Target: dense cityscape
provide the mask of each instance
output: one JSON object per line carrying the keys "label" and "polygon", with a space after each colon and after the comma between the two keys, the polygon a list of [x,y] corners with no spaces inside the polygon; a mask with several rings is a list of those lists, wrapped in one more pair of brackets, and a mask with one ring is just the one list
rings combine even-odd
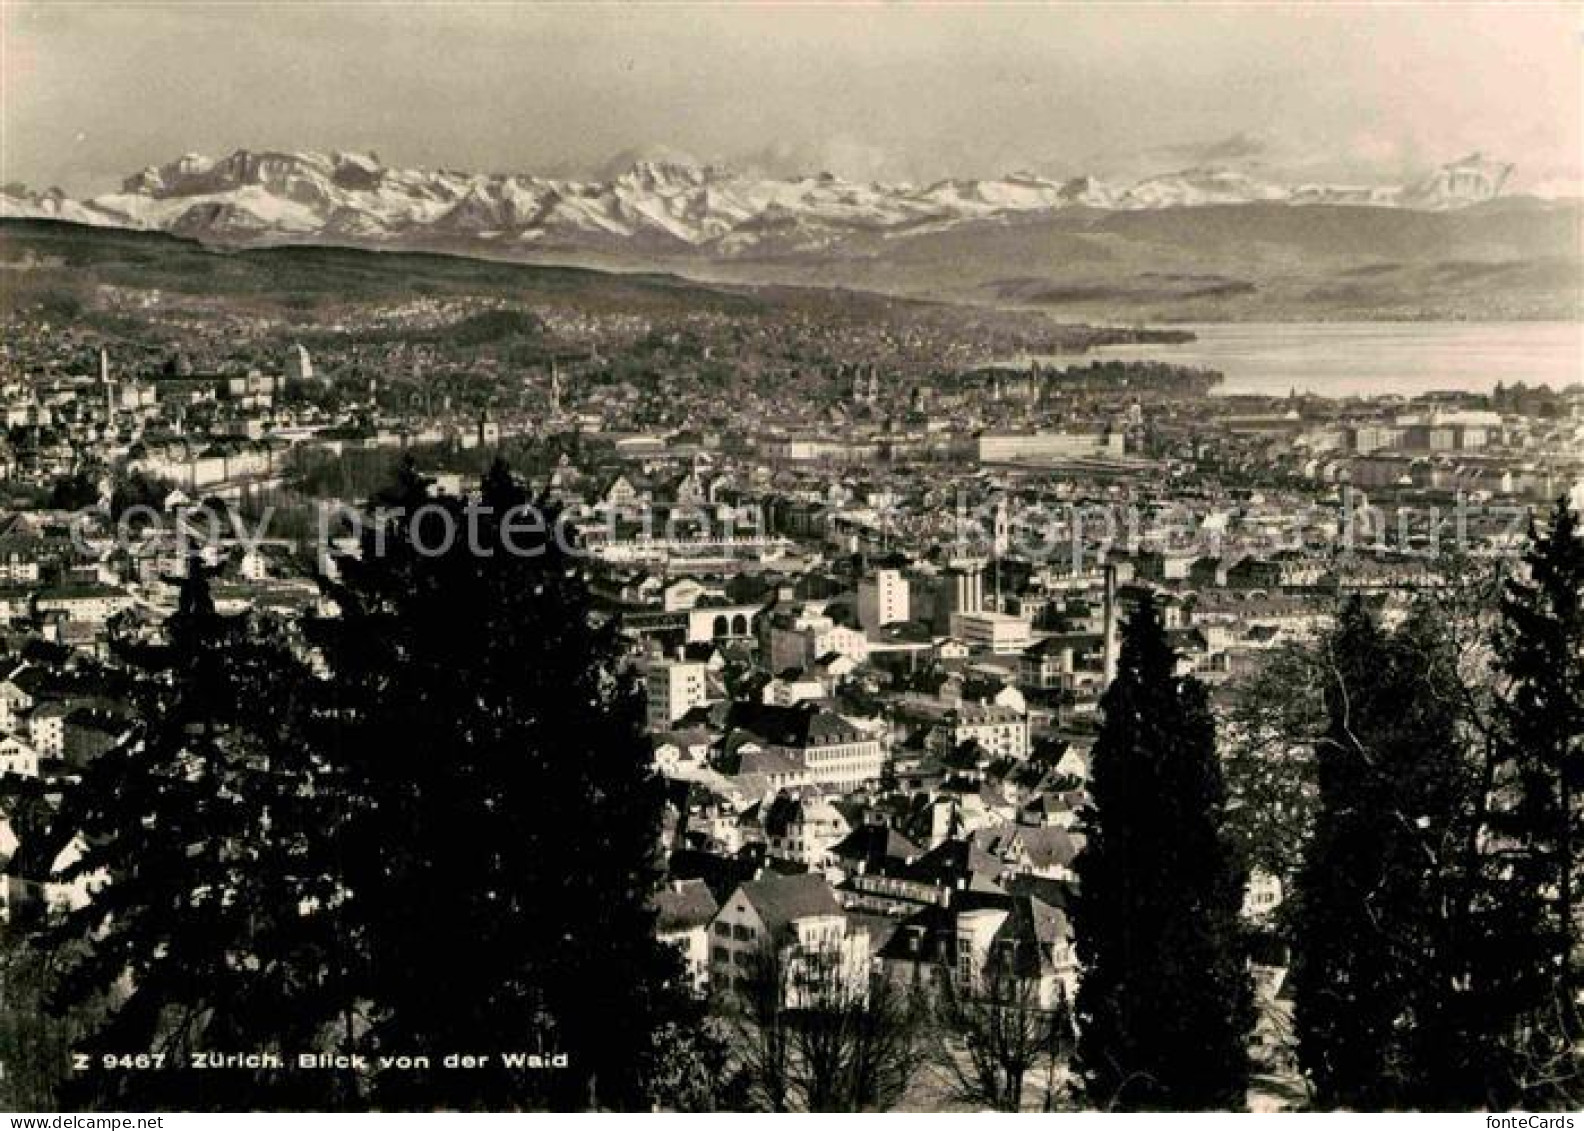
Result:
{"label": "dense cityscape", "polygon": [[73,3],[5,0],[0,27],[0,1106],[14,1125],[69,1131],[154,1131],[227,1112],[284,1120],[389,1114],[928,1113],[1479,1114],[1488,1128],[1571,1129],[1584,1101],[1584,93],[1577,4],[978,4]]}
{"label": "dense cityscape", "polygon": [[[1500,387],[1495,392],[1361,398],[1218,396],[1219,374],[1159,362],[1106,360],[1109,342],[1173,342],[1186,333],[1062,326],[1047,319],[880,301],[838,310],[819,296],[700,291],[670,311],[631,302],[518,304],[488,295],[291,310],[121,285],[78,298],[21,290],[4,324],[6,672],[3,703],[5,918],[13,933],[82,913],[114,878],[92,860],[92,831],[57,819],[106,753],[148,747],[147,690],[128,649],[163,641],[198,575],[217,615],[279,626],[314,671],[331,662],[303,626],[342,615],[341,564],[365,554],[369,503],[406,475],[429,501],[467,498],[494,460],[505,460],[525,496],[566,522],[591,621],[617,632],[616,666],[639,681],[650,772],[664,785],[652,930],[684,958],[686,988],[728,1027],[768,953],[778,967],[803,966],[774,1007],[794,1012],[813,981],[967,989],[1009,954],[1018,1008],[1042,1020],[990,1070],[999,1092],[963,1066],[978,1019],[962,1001],[935,1067],[886,1084],[867,1098],[804,1094],[805,1104],[1067,1106],[1082,1095],[1068,1065],[1082,963],[1072,927],[1077,869],[1092,811],[1092,756],[1123,650],[1122,626],[1150,606],[1180,671],[1207,687],[1233,796],[1252,806],[1250,715],[1270,679],[1354,598],[1387,623],[1524,552],[1531,516],[1584,481],[1584,388]],[[1244,815],[1233,823],[1249,864],[1239,912],[1255,945],[1252,1104],[1302,1107],[1283,910],[1296,867],[1281,815]],[[7,231],[27,262],[44,262],[31,244],[79,237],[37,224]],[[6,1078],[57,1088],[48,1058]],[[752,1055],[728,1053],[751,1094]],[[787,1082],[768,1104],[795,1103]]]}

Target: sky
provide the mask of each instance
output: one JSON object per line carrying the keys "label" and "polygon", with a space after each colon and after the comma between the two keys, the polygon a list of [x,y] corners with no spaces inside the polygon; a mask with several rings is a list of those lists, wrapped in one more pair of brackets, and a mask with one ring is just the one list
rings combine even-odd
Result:
{"label": "sky", "polygon": [[1128,178],[1206,164],[1233,165],[1284,179],[1388,183],[1476,151],[1517,164],[1519,188],[1577,192],[1584,179],[1584,8],[1577,4],[1013,4],[739,4],[255,3],[121,4],[56,0],[0,0],[0,180],[88,195],[114,188],[124,176],[193,151],[216,157],[240,148],[375,151],[387,164],[590,176],[638,155],[678,154],[774,175],[828,171],[851,179],[921,181],[1012,172]]}

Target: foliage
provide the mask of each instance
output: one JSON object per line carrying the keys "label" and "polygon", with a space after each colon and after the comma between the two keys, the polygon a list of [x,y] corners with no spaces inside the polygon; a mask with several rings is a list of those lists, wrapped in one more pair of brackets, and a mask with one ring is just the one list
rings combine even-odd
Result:
{"label": "foliage", "polygon": [[866,965],[856,969],[837,943],[802,950],[768,942],[726,995],[725,1010],[734,1063],[739,1065],[750,1107],[769,1112],[875,1111],[890,1108],[905,1092],[916,1066],[922,1018],[919,1003],[905,990],[885,978],[869,978]]}
{"label": "foliage", "polygon": [[1290,883],[1300,867],[1302,850],[1313,826],[1316,783],[1313,743],[1324,731],[1325,719],[1319,658],[1313,648],[1291,643],[1276,650],[1255,674],[1238,686],[1222,732],[1225,745],[1224,767],[1229,791],[1228,831],[1250,865]]}
{"label": "foliage", "polygon": [[1545,529],[1533,528],[1522,569],[1505,583],[1495,643],[1498,667],[1509,683],[1496,708],[1496,738],[1487,768],[1481,868],[1470,884],[1471,951],[1468,1014],[1481,1019],[1500,1043],[1500,1053],[1484,1056],[1489,1094],[1502,1105],[1576,1110],[1584,1100],[1584,1070],[1576,1048],[1584,1030],[1578,1007],[1580,892],[1584,874],[1578,847],[1584,843],[1584,547],[1576,514],[1560,499]]}
{"label": "foliage", "polygon": [[163,513],[164,501],[174,487],[167,481],[137,471],[118,477],[113,486],[110,502],[111,517],[119,523],[136,507],[141,511],[132,517],[145,523],[154,521],[148,512]]}
{"label": "foliage", "polygon": [[99,476],[91,469],[83,469],[59,478],[52,483],[46,506],[52,509],[75,511],[92,506],[98,502],[100,497]]}
{"label": "foliage", "polygon": [[[395,1107],[643,1107],[660,1028],[685,1012],[678,957],[655,938],[652,899],[661,877],[658,855],[663,793],[644,734],[642,694],[621,660],[613,626],[592,627],[590,595],[574,560],[554,538],[503,534],[503,518],[531,501],[502,463],[489,470],[477,500],[432,499],[409,462],[381,503],[394,509],[383,529],[366,531],[362,557],[342,562],[342,579],[326,586],[341,615],[319,626],[338,708],[330,742],[344,760],[358,804],[347,816],[343,842],[356,927],[367,951],[361,991],[371,1010],[365,1048],[372,1054],[431,1055],[434,1069],[381,1073],[373,1081],[376,1101]],[[497,1057],[482,1071],[448,1072],[439,1067],[443,1054],[468,1049],[566,1054],[570,1067],[553,1072],[509,1067]],[[436,548],[447,521],[460,533],[443,549]]]}
{"label": "foliage", "polygon": [[[112,1006],[90,1036],[76,1045],[93,1067],[72,1079],[66,1097],[83,1106],[149,1108],[320,1107],[337,1103],[349,1082],[332,1074],[259,1072],[242,1067],[194,1071],[198,1054],[242,1051],[288,1055],[318,1046],[337,1019],[344,944],[335,910],[344,896],[327,835],[338,826],[335,772],[304,739],[315,698],[311,676],[284,636],[264,622],[216,615],[202,568],[193,562],[168,627],[168,646],[128,648],[141,670],[142,721],[127,742],[94,760],[66,796],[52,833],[59,848],[80,837],[82,856],[62,870],[62,880],[101,887],[91,900],[45,927],[38,944],[52,962],[51,1005],[68,1015],[108,999]],[[164,1061],[140,1072],[105,1068],[100,1057],[155,1053]]]}
{"label": "foliage", "polygon": [[929,1059],[944,1079],[952,1099],[977,1107],[1012,1112],[1023,1111],[1025,1086],[1030,1079],[1046,1080],[1045,1109],[1050,1110],[1055,1100],[1055,1082],[1072,1052],[1072,1014],[1064,998],[1048,1009],[1041,1005],[1037,980],[1018,976],[1002,961],[991,961],[972,978],[943,977],[932,1000]]}
{"label": "foliage", "polygon": [[1074,907],[1078,955],[1084,971],[1076,1002],[1079,1063],[1091,1103],[1104,1108],[1194,1109],[1243,1107],[1248,1076],[1246,1040],[1253,1022],[1253,1004],[1239,917],[1246,877],[1225,829],[1225,791],[1216,754],[1214,724],[1203,685],[1176,673],[1178,658],[1168,644],[1158,606],[1147,594],[1124,627],[1118,674],[1102,699],[1103,722],[1092,756],[1091,807],[1085,818],[1086,843],[1075,864],[1080,889]]}
{"label": "foliage", "polygon": [[1449,1072],[1458,1072],[1467,1050],[1448,1023],[1457,962],[1451,906],[1472,783],[1471,766],[1461,728],[1456,659],[1446,635],[1421,607],[1398,629],[1386,630],[1357,599],[1346,606],[1322,647],[1327,730],[1317,747],[1319,806],[1300,876],[1294,937],[1298,946],[1293,975],[1300,1059],[1322,1106],[1371,1109],[1412,1106],[1437,1096]]}

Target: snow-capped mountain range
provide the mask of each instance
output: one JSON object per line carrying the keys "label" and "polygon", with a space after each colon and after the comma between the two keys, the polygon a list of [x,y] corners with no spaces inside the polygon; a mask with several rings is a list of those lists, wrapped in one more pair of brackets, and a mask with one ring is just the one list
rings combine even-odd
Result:
{"label": "snow-capped mountain range", "polygon": [[772,180],[680,161],[643,161],[606,180],[588,181],[389,167],[372,154],[241,151],[217,160],[192,154],[129,177],[118,191],[78,202],[53,189],[39,194],[11,184],[0,190],[0,216],[53,218],[103,226],[154,229],[221,243],[290,241],[419,247],[487,243],[505,250],[630,247],[655,252],[690,252],[727,257],[794,251],[817,251],[856,235],[882,238],[938,230],[962,223],[1075,209],[1134,211],[1262,202],[1302,206],[1326,203],[1441,212],[1487,201],[1501,194],[1513,167],[1475,154],[1447,165],[1414,184],[1385,187],[1275,184],[1231,168],[1195,168],[1114,186],[1088,177],[1059,181],[1023,173],[985,180],[947,180],[928,185],[849,182],[827,174]]}

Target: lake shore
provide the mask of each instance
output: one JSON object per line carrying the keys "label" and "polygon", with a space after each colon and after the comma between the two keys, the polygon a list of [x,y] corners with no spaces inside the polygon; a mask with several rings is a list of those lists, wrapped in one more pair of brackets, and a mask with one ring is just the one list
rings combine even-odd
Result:
{"label": "lake shore", "polygon": [[1439,391],[1481,393],[1518,382],[1561,388],[1584,380],[1584,322],[1331,322],[1283,323],[1193,323],[1173,325],[1196,335],[1192,342],[1170,345],[1115,345],[1096,348],[1096,357],[1124,360],[1153,360],[1220,371],[1225,379],[1213,395],[1284,395],[1291,392],[1332,397],[1400,395],[1404,397]]}

